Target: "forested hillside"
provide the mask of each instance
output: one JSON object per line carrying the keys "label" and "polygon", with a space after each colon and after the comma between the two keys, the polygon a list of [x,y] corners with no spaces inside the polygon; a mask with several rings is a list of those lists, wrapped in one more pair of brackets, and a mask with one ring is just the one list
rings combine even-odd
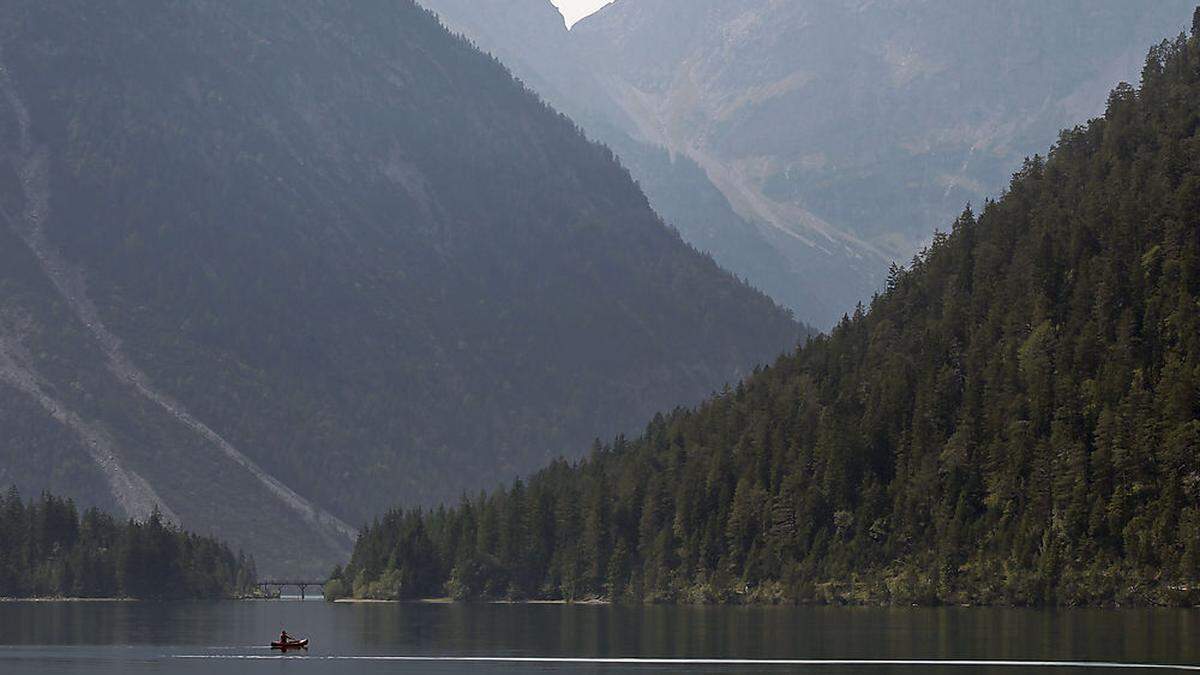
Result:
{"label": "forested hillside", "polygon": [[15,488],[0,498],[0,597],[74,597],[207,598],[230,597],[252,591],[256,577],[254,562],[240,555],[235,556],[224,543],[173,528],[156,512],[144,522],[121,521],[92,507],[80,513],[73,501],[44,493],[39,499],[24,503]]}
{"label": "forested hillside", "polygon": [[649,413],[680,400],[694,403],[794,345],[803,332],[785,311],[690,247],[658,218],[609,149],[589,142],[573,124],[520,85],[500,63],[442,29],[435,17],[409,0],[114,2],[14,0],[0,5],[0,480],[34,494],[46,488],[143,519],[156,504],[171,523],[209,527],[274,571],[322,571],[349,552],[358,523],[396,503],[431,504],[532,470],[564,452],[581,451],[593,436],[637,428]]}
{"label": "forested hillside", "polygon": [[606,597],[661,601],[799,601],[911,603],[1083,604],[1196,603],[1200,577],[1200,9],[1191,34],[1152,48],[1138,89],[1122,84],[1111,92],[1104,117],[1064,133],[1047,156],[1026,160],[1001,198],[966,211],[905,269],[893,268],[886,291],[834,329],[695,409],[654,417],[642,436],[597,447],[585,462],[557,462],[527,481],[442,511],[393,511],[364,532],[342,577],[342,591],[360,596]]}

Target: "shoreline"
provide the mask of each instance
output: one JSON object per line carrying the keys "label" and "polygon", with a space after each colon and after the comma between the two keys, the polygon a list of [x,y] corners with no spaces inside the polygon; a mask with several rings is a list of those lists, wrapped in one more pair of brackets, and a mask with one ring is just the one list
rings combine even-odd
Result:
{"label": "shoreline", "polygon": [[426,604],[449,605],[477,605],[482,604],[505,605],[518,605],[522,604],[533,605],[612,605],[612,601],[601,599],[591,599],[574,601],[537,599],[531,600],[494,600],[458,601],[448,597],[439,597],[437,598],[423,598],[407,600],[374,599],[364,598],[339,598],[331,602],[335,603],[356,604]]}
{"label": "shoreline", "polygon": [[[1173,605],[1140,603],[1068,606],[1054,605],[1036,606],[1026,605],[971,603],[917,604],[855,603],[767,603],[753,602],[731,603],[676,603],[633,603],[634,606],[717,607],[811,607],[874,608],[974,608],[1052,610],[1073,609],[1099,609],[1116,611],[1146,609],[1174,609],[1191,610],[1200,609],[1200,605]],[[545,605],[608,606],[616,604],[609,600],[600,598],[572,601],[558,599],[506,600],[471,600],[461,601],[445,597],[399,600],[363,598],[340,598],[328,602],[344,604],[416,604],[439,605]],[[159,601],[128,597],[0,597],[0,604],[37,603],[132,603]],[[264,601],[291,600],[294,598],[237,597],[215,599],[231,601]],[[173,602],[214,599],[180,598],[167,601]]]}
{"label": "shoreline", "polygon": [[278,598],[248,596],[238,597],[202,598],[193,597],[161,599],[149,598],[123,597],[91,597],[69,596],[46,596],[16,597],[0,596],[0,603],[54,603],[59,602],[80,603],[119,602],[126,603],[149,602],[177,602],[223,600],[237,601],[252,600],[273,600]]}
{"label": "shoreline", "polygon": [[51,596],[44,596],[40,597],[0,597],[0,603],[38,603],[61,602],[140,602],[142,599],[125,597],[85,597],[65,596],[61,597]]}

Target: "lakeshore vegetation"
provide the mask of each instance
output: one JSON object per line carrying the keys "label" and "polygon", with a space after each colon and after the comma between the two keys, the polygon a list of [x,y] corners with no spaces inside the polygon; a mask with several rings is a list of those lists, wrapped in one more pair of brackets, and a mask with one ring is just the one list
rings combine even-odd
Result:
{"label": "lakeshore vegetation", "polygon": [[122,522],[92,507],[80,513],[72,500],[44,493],[37,499],[25,503],[14,488],[0,498],[0,597],[48,597],[169,599],[233,597],[252,590],[255,579],[254,560],[233,553],[227,546],[213,538],[194,535],[168,524],[157,511],[143,522],[129,520]]}
{"label": "lakeshore vegetation", "polygon": [[779,602],[978,603],[1029,605],[1195,604],[1200,570],[1200,9],[1191,33],[1152,48],[1138,89],[1122,83],[1111,94],[1103,117],[1064,133],[1047,156],[1026,160],[1003,197],[966,211],[905,268],[893,267],[886,290],[836,327],[700,406],[655,417],[640,437],[599,444],[579,463],[556,462],[528,479],[443,509],[392,511],[363,530],[347,567],[335,569],[329,594],[371,598],[546,598],[681,602]]}

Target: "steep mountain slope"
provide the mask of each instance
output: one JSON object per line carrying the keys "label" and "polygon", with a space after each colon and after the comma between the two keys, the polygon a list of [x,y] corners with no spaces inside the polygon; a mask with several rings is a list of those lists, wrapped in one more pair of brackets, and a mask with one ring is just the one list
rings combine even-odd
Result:
{"label": "steep mountain slope", "polygon": [[512,69],[514,74],[557,109],[564,112],[583,127],[588,135],[611,147],[638,182],[657,212],[692,245],[712,255],[723,268],[731,270],[810,322],[838,316],[852,303],[836,283],[827,283],[828,276],[814,271],[826,262],[822,256],[809,260],[799,251],[800,264],[777,251],[774,236],[738,214],[700,166],[686,154],[666,150],[661,144],[637,139],[637,124],[608,92],[597,75],[604,70],[588,62],[577,43],[565,28],[560,13],[546,0],[421,0],[422,5],[436,12],[450,30],[464,35]]}
{"label": "steep mountain slope", "polygon": [[906,270],[894,267],[885,293],[836,328],[700,407],[654,418],[641,438],[598,448],[577,467],[559,461],[526,483],[436,513],[394,512],[362,535],[340,586],[357,595],[412,595],[447,590],[457,595],[580,597],[596,594],[666,601],[832,601],[914,603],[1194,604],[1200,600],[1200,208],[1200,14],[1197,8],[1190,38],[1161,43],[1146,59],[1140,91],[1122,83],[1109,96],[1105,117],[1064,133],[1048,156],[1027,161],[998,201],[988,201],[977,218],[967,210]]}
{"label": "steep mountain slope", "polygon": [[1145,3],[1105,0],[986,2],[887,0],[819,0],[800,2],[773,0],[620,0],[577,24],[571,33],[612,96],[635,121],[641,138],[695,158],[742,216],[765,226],[782,253],[811,268],[818,279],[833,273],[839,308],[815,324],[826,327],[849,305],[880,287],[880,258],[906,260],[966,203],[996,194],[1020,160],[1052,142],[1059,129],[1099,113],[1112,82],[1136,78],[1144,46],[1184,24],[1191,14],[1190,0]]}
{"label": "steep mountain slope", "polygon": [[[998,193],[1021,160],[1052,143],[1059,129],[1100,113],[1112,82],[1136,79],[1143,46],[1176,29],[1190,17],[1190,0],[1138,3],[1121,0],[1005,3],[895,0],[618,0],[565,32],[548,2],[426,0],[426,4],[514,69],[531,86],[617,152],[645,190],[655,209],[689,241],[793,310],[801,320],[824,329],[881,286],[889,260],[905,261],[927,241],[935,226],[950,221],[964,205]],[[720,199],[705,198],[698,209],[697,194],[720,194]]]}
{"label": "steep mountain slope", "polygon": [[0,479],[31,491],[49,487],[141,517],[159,504],[167,517],[195,529],[207,528],[254,553],[265,571],[325,568],[349,549],[355,525],[394,503],[430,503],[489,485],[633,423],[657,407],[699,398],[794,343],[800,330],[787,314],[686,245],[659,220],[608,150],[587,142],[574,125],[517,84],[501,65],[445,32],[428,12],[405,0],[146,3],[20,2],[0,6],[0,202],[0,243]]}
{"label": "steep mountain slope", "polygon": [[496,57],[530,88],[557,108],[575,118],[586,117],[591,121],[620,120],[621,127],[633,124],[633,120],[624,117],[620,107],[606,95],[591,69],[583,60],[564,25],[562,14],[547,0],[427,0],[419,3],[437,14],[440,21],[452,32],[467,37],[482,50]]}

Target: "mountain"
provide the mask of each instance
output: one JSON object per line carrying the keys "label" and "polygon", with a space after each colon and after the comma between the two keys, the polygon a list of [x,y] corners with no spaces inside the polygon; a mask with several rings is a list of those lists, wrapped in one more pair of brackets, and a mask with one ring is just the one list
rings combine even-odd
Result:
{"label": "mountain", "polygon": [[1140,90],[1121,83],[1108,97],[1104,117],[1062,133],[1047,156],[1026,160],[1001,198],[985,202],[978,216],[968,209],[907,268],[893,267],[884,294],[823,335],[697,408],[656,416],[637,440],[618,438],[575,465],[559,461],[524,483],[435,512],[394,511],[363,533],[337,590],[359,596],[406,596],[446,592],[459,597],[583,597],[686,602],[830,602],[1113,605],[1194,604],[1200,599],[1200,235],[1200,14],[1197,8],[1191,34],[1154,46],[1144,64]]}
{"label": "mountain", "polygon": [[429,0],[425,3],[511,67],[524,80],[619,154],[661,215],[689,241],[793,310],[801,320],[824,329],[882,286],[889,261],[905,262],[928,241],[934,228],[953,219],[967,201],[976,204],[1000,191],[1022,159],[1053,142],[1059,129],[1100,113],[1112,82],[1136,79],[1144,45],[1173,30],[1190,17],[1189,0],[1134,4],[1123,0],[1006,3],[896,0],[618,0],[565,31],[551,19],[549,2]]}
{"label": "mountain", "polygon": [[574,124],[515,82],[503,66],[446,32],[431,14],[407,0],[109,3],[15,1],[0,6],[0,434],[0,484],[16,483],[26,493],[47,489],[142,519],[158,504],[165,520],[221,537],[253,554],[266,573],[323,570],[349,552],[358,523],[395,504],[431,504],[489,486],[637,423],[656,408],[701,398],[795,344],[802,331],[786,312],[687,245],[659,219],[610,151],[587,141]]}
{"label": "mountain", "polygon": [[462,34],[506,64],[530,88],[582,126],[589,136],[612,148],[639,183],[655,210],[693,246],[712,255],[721,266],[734,272],[811,323],[822,321],[830,323],[858,298],[846,299],[843,288],[825,283],[826,275],[814,274],[812,268],[789,259],[779,251],[770,234],[737,213],[701,166],[687,155],[639,137],[636,122],[607,91],[597,72],[603,71],[589,62],[574,37],[564,27],[562,17],[548,0],[421,0],[422,5],[434,11],[451,31]]}

